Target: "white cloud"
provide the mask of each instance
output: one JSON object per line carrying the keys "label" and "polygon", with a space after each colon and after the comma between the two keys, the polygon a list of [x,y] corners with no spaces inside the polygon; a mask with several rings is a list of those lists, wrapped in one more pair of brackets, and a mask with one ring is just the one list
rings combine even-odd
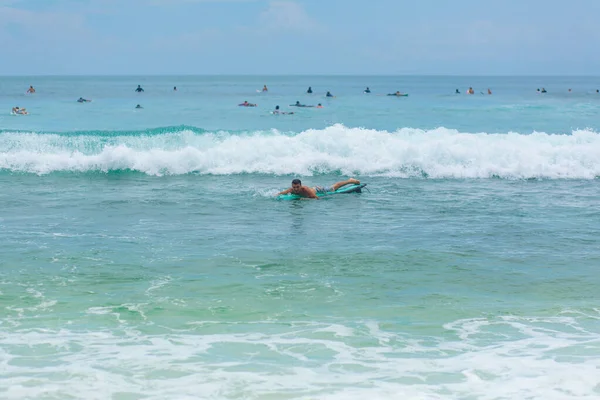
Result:
{"label": "white cloud", "polygon": [[152,5],[165,6],[172,6],[177,4],[188,3],[218,3],[249,2],[253,2],[258,0],[142,0],[142,2],[147,2]]}
{"label": "white cloud", "polygon": [[26,33],[30,33],[39,37],[39,39],[54,38],[64,35],[79,34],[86,32],[85,23],[85,18],[83,15],[61,12],[37,12],[10,7],[0,6],[0,28],[10,25],[21,27]]}
{"label": "white cloud", "polygon": [[172,36],[162,37],[153,41],[152,44],[153,48],[160,51],[166,51],[176,49],[185,49],[189,52],[195,52],[203,48],[217,46],[219,45],[216,41],[223,39],[223,32],[217,29],[212,28],[210,29],[203,29],[199,31],[191,32],[179,35],[175,37]]}
{"label": "white cloud", "polygon": [[[289,33],[318,33],[323,31],[322,27],[308,15],[302,6],[292,1],[278,1],[271,1],[266,9],[260,13],[256,22],[249,25],[226,29],[219,28],[199,29],[175,36],[168,36],[153,42],[153,46],[160,51],[171,50],[175,48],[182,48],[199,50],[219,47],[229,49],[233,48],[244,47],[267,35]],[[178,1],[196,2],[217,1],[230,2],[237,1],[255,1],[253,0],[174,0]],[[151,0],[159,2],[170,0]]]}
{"label": "white cloud", "polygon": [[284,1],[278,0],[270,2],[268,8],[260,14],[259,21],[262,27],[275,31],[315,32],[322,30],[317,22],[309,16],[301,5],[292,1]]}
{"label": "white cloud", "polygon": [[44,73],[58,73],[79,57],[85,57],[92,43],[96,48],[99,44],[88,28],[84,15],[68,12],[46,11],[34,11],[0,6],[0,44],[5,54],[10,54],[10,63],[4,63],[1,68],[12,73],[32,73],[36,71]]}

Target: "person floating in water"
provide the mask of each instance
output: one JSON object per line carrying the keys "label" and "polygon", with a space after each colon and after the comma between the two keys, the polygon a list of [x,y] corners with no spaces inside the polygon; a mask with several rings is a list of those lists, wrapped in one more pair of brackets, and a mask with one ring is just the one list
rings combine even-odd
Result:
{"label": "person floating in water", "polygon": [[319,104],[315,107],[318,108],[323,108],[322,104],[321,103],[317,103]]}
{"label": "person floating in water", "polygon": [[387,94],[387,96],[395,96],[399,97],[402,96],[406,96],[399,91],[396,92],[391,94]]}
{"label": "person floating in water", "polygon": [[91,102],[91,100],[82,98],[81,96],[77,101],[77,102],[82,103],[87,102]]}
{"label": "person floating in water", "polygon": [[457,90],[456,88],[455,93],[456,94],[460,94],[461,93],[458,88]]}
{"label": "person floating in water", "polygon": [[314,106],[302,104],[298,101],[297,100],[295,104],[291,104],[290,106],[299,107],[314,107]]}
{"label": "person floating in water", "polygon": [[327,97],[336,97],[332,95],[330,91],[327,91],[326,96]]}
{"label": "person floating in water", "polygon": [[545,88],[542,88],[541,93],[547,93],[547,92]]}
{"label": "person floating in water", "polygon": [[135,108],[138,109],[142,109],[143,107],[139,104],[137,104]]}
{"label": "person floating in water", "polygon": [[34,87],[32,86],[30,86],[26,93],[35,93],[36,91]]}
{"label": "person floating in water", "polygon": [[139,93],[140,92],[144,92],[144,89],[140,86],[142,85],[138,85],[138,87],[134,90]]}
{"label": "person floating in water", "polygon": [[491,89],[488,88],[487,93],[488,91],[488,95],[492,95],[492,93]]}
{"label": "person floating in water", "polygon": [[333,192],[344,186],[351,184],[360,184],[359,180],[352,178],[345,181],[341,181],[329,186],[322,187],[322,186],[311,187],[303,186],[300,179],[293,179],[291,188],[290,188],[278,193],[276,196],[287,194],[291,193],[302,197],[314,199],[318,199],[317,193],[322,193]]}
{"label": "person floating in water", "polygon": [[364,89],[364,93],[369,94],[367,93],[371,93],[371,92],[369,87],[366,87],[365,91]]}
{"label": "person floating in water", "polygon": [[468,89],[467,94],[471,94],[470,95],[474,94],[474,91],[472,87],[468,87],[470,88]]}
{"label": "person floating in water", "polygon": [[12,112],[13,114],[26,115],[28,114],[28,112],[25,108],[21,108],[17,106],[16,106],[12,108]]}
{"label": "person floating in water", "polygon": [[275,111],[274,109],[273,114],[277,114],[290,115],[295,113],[293,112],[284,112],[280,111],[280,108],[278,104],[275,108]]}
{"label": "person floating in water", "polygon": [[177,87],[175,86],[174,85],[173,91],[177,91]]}
{"label": "person floating in water", "polygon": [[249,103],[248,101],[244,101],[244,102],[238,105],[238,106],[249,107],[256,107],[257,105],[258,104]]}
{"label": "person floating in water", "polygon": [[264,92],[268,92],[268,89],[266,85],[264,85],[262,91]]}
{"label": "person floating in water", "polygon": [[312,87],[309,86],[309,87],[306,93],[311,94],[313,93]]}

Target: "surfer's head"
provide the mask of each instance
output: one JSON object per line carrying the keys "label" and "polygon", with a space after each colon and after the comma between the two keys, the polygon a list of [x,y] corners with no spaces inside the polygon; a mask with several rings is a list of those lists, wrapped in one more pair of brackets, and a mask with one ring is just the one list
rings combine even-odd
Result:
{"label": "surfer's head", "polygon": [[292,182],[292,193],[298,193],[300,190],[302,186],[301,181],[300,179],[294,179]]}

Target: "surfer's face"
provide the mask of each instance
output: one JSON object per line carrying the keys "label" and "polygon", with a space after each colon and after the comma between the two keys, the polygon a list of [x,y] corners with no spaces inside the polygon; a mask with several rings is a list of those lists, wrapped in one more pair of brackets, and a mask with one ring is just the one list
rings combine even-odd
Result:
{"label": "surfer's face", "polygon": [[301,189],[301,184],[292,184],[292,193],[299,193]]}

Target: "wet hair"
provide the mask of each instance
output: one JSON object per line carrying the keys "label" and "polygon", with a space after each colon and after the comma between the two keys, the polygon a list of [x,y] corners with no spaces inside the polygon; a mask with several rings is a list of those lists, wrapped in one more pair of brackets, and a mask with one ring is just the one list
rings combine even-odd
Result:
{"label": "wet hair", "polygon": [[279,105],[278,105],[274,108],[277,110],[279,110]]}
{"label": "wet hair", "polygon": [[292,181],[292,185],[299,184],[301,185],[301,180],[299,179],[295,179]]}

